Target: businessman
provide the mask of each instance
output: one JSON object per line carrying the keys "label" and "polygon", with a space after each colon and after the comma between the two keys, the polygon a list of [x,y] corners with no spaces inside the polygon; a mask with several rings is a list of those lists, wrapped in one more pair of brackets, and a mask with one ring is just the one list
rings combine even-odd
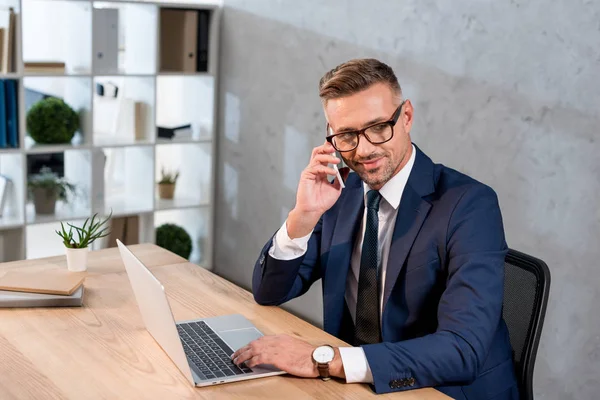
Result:
{"label": "businessman", "polygon": [[[502,319],[504,260],[507,250],[497,196],[491,188],[461,173],[431,161],[410,139],[414,106],[403,96],[397,78],[390,67],[374,59],[350,60],[329,72],[320,80],[320,95],[327,121],[326,142],[312,151],[310,162],[301,174],[295,205],[284,224],[264,247],[254,268],[253,289],[255,300],[261,305],[279,305],[305,293],[316,280],[322,279],[325,330],[354,346],[348,347],[315,346],[296,338],[280,335],[263,337],[238,350],[233,356],[234,362],[251,366],[268,363],[300,377],[337,377],[349,382],[367,382],[378,394],[424,387],[434,387],[456,399],[518,399],[518,394],[507,327]],[[338,177],[331,183],[327,175],[336,176],[336,171],[328,165],[339,163],[335,150],[354,173],[343,173],[344,189]]]}

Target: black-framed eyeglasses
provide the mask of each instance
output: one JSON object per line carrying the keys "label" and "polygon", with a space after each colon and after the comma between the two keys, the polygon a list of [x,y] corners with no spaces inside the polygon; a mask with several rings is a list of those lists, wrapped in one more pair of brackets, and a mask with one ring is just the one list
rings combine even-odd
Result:
{"label": "black-framed eyeglasses", "polygon": [[[405,99],[399,106],[388,121],[380,122],[370,125],[360,130],[352,131],[348,131],[336,134],[326,136],[326,140],[333,145],[336,150],[340,152],[346,152],[354,150],[358,147],[361,133],[371,144],[381,144],[393,139],[394,127],[398,120],[401,113],[402,106],[406,103]],[[329,133],[330,127],[327,122],[327,133]]]}

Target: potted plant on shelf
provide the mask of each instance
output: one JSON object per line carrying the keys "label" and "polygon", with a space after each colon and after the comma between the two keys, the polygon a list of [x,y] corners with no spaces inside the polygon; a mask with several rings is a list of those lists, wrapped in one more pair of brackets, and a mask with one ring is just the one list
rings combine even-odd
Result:
{"label": "potted plant on shelf", "polygon": [[80,126],[79,114],[60,98],[52,97],[48,97],[34,104],[27,113],[26,120],[27,130],[30,136],[36,143],[45,144],[55,144],[70,143]]}
{"label": "potted plant on shelf", "polygon": [[[111,234],[109,228],[105,225],[110,219],[112,215],[112,210],[110,215],[103,220],[97,218],[97,213],[90,218],[87,218],[81,227],[69,223],[65,224],[69,227],[68,232],[61,221],[61,230],[56,232],[62,239],[66,249],[67,262],[67,266],[70,271],[85,271],[87,268],[87,259],[90,245],[96,240]],[[77,236],[75,237],[73,229]]]}
{"label": "potted plant on shelf", "polygon": [[175,224],[167,223],[159,226],[156,230],[156,244],[161,247],[166,249],[188,260],[192,250],[192,240],[189,234],[181,227]]}
{"label": "potted plant on shelf", "polygon": [[165,170],[164,166],[161,170],[161,178],[159,182],[158,181],[159,197],[162,199],[173,199],[174,195],[176,182],[179,176],[179,172],[177,171],[171,173]]}
{"label": "potted plant on shelf", "polygon": [[56,200],[67,201],[69,193],[76,194],[76,186],[65,179],[60,177],[49,168],[45,166],[41,168],[39,173],[30,176],[27,183],[29,199],[33,201],[36,214],[51,214],[55,213]]}

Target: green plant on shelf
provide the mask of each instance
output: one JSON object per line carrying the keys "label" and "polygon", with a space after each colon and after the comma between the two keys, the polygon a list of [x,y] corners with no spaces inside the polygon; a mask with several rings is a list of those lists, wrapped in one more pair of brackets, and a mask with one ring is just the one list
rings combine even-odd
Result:
{"label": "green plant on shelf", "polygon": [[181,227],[175,224],[167,223],[160,226],[156,229],[156,244],[161,247],[166,249],[188,260],[192,250],[192,240],[189,234]]}
{"label": "green plant on shelf", "polygon": [[36,143],[45,144],[57,144],[70,143],[76,132],[80,127],[79,116],[70,106],[61,99],[54,97],[48,97],[34,104],[28,112],[26,118],[27,130],[30,136]]}
{"label": "green plant on shelf", "polygon": [[159,182],[159,184],[175,184],[179,176],[179,171],[170,172],[168,171],[163,167],[161,169],[161,178]]}
{"label": "green plant on shelf", "polygon": [[64,178],[60,177],[48,167],[43,166],[38,174],[32,174],[28,179],[27,185],[28,191],[28,199],[33,201],[36,195],[43,193],[47,197],[53,197],[58,200],[67,202],[69,193],[76,196],[77,186],[69,182]]}
{"label": "green plant on shelf", "polygon": [[66,248],[86,248],[96,240],[104,237],[110,235],[110,230],[108,226],[105,226],[112,216],[112,209],[110,215],[104,219],[97,218],[99,213],[94,214],[91,218],[87,218],[81,227],[76,226],[70,223],[65,223],[69,227],[67,231],[62,221],[61,223],[61,231],[56,230],[55,232],[61,237]]}

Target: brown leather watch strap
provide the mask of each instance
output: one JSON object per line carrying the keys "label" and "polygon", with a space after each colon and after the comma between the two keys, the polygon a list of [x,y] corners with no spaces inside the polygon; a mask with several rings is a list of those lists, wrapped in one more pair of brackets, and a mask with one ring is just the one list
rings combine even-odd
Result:
{"label": "brown leather watch strap", "polygon": [[329,367],[329,363],[324,364],[318,363],[317,362],[317,367],[319,374],[320,378],[325,381],[330,379]]}

